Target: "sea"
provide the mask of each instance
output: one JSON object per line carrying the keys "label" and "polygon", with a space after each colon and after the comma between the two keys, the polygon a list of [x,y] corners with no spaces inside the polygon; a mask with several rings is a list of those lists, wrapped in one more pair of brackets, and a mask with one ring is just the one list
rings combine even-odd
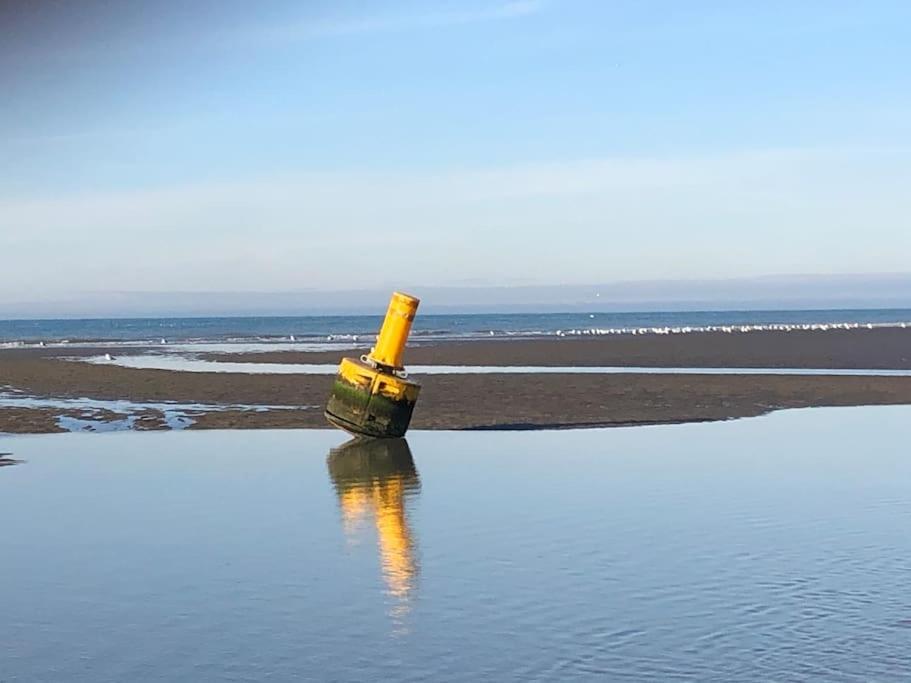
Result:
{"label": "sea", "polygon": [[[782,310],[659,312],[605,312],[470,314],[419,314],[414,323],[412,339],[474,339],[555,336],[576,336],[627,333],[680,333],[735,328],[745,331],[767,329],[792,329],[861,326],[911,326],[911,309],[840,309],[836,310]],[[185,343],[261,343],[298,341],[304,343],[338,342],[376,335],[383,316],[347,315],[287,317],[247,317],[135,318],[30,320],[0,320],[0,345],[7,347],[54,343],[111,343],[136,344],[168,342]]]}
{"label": "sea", "polygon": [[784,411],[756,419],[701,424],[537,432],[410,432],[407,440],[350,441],[338,430],[270,430],[0,436],[0,606],[3,628],[0,674],[3,683],[133,681],[624,681],[748,683],[753,681],[886,682],[911,681],[911,533],[911,407],[897,406]]}

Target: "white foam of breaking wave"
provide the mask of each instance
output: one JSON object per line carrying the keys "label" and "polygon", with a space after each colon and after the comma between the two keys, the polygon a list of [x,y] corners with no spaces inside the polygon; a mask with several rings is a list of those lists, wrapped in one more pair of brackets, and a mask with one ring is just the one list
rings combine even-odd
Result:
{"label": "white foam of breaking wave", "polygon": [[85,342],[57,341],[47,342],[25,341],[14,341],[0,342],[0,349],[40,349],[114,348],[151,349],[160,348],[167,351],[206,353],[230,352],[235,353],[253,353],[287,351],[298,351],[303,352],[348,350],[371,344],[376,336],[340,335],[325,337],[325,341],[286,341],[282,342],[240,341],[215,341],[183,342],[151,341],[119,340]]}
{"label": "white foam of breaking wave", "polygon": [[[692,375],[794,375],[817,376],[911,376],[911,369],[741,368],[667,367],[605,366],[586,367],[574,366],[455,366],[439,365],[425,366],[418,365],[408,367],[411,375],[446,374],[669,374]],[[332,375],[337,371],[337,364],[296,364],[225,362],[203,360],[178,356],[150,355],[133,355],[107,361],[103,356],[75,359],[79,361],[138,369],[149,369],[188,372],[207,372],[237,374],[291,374]]]}
{"label": "white foam of breaking wave", "polygon": [[[807,323],[781,323],[681,326],[594,327],[548,330],[517,330],[447,331],[414,331],[411,336],[417,341],[475,340],[497,338],[519,339],[526,338],[625,335],[675,335],[699,333],[723,333],[732,334],[773,331],[786,332],[897,328],[905,329],[911,327],[911,321],[876,323],[842,322]],[[37,340],[0,342],[0,349],[63,348],[98,348],[107,347],[148,348],[163,347],[189,352],[248,352],[344,350],[372,344],[375,339],[375,334],[344,334],[340,333],[308,337],[299,339],[292,335],[280,338],[248,338],[181,340],[172,342],[166,339],[142,340],[102,340],[86,341],[64,340],[42,341]]]}
{"label": "white foam of breaking wave", "polygon": [[[189,343],[176,343],[168,346],[168,350],[187,353],[256,353],[296,351],[300,352],[343,351],[358,348],[357,338],[347,341],[337,342],[277,342],[273,343],[263,342],[211,342]],[[361,345],[372,343],[372,339],[361,337]]]}

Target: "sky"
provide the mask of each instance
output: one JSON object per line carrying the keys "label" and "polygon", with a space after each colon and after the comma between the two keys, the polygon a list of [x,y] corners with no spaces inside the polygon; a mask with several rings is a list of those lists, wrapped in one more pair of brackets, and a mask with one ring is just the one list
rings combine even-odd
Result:
{"label": "sky", "polygon": [[78,292],[247,292],[384,289],[404,281],[429,287],[578,285],[623,281],[687,281],[787,275],[904,274],[911,272],[911,3],[818,1],[464,0],[458,2],[184,1],[0,1],[0,304],[55,301]]}

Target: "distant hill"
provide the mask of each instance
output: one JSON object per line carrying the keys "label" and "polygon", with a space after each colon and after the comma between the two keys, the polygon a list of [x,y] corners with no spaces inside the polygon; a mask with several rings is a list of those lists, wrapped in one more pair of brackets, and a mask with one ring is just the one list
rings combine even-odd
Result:
{"label": "distant hill", "polygon": [[[911,308],[911,274],[859,275],[795,275],[719,280],[667,280],[614,282],[586,285],[437,287],[402,282],[396,286],[422,297],[424,313],[487,312],[734,310],[837,308]],[[97,317],[245,316],[376,313],[385,306],[392,286],[384,286],[359,291],[207,292],[97,292],[33,295],[7,293],[0,295],[0,318]]]}

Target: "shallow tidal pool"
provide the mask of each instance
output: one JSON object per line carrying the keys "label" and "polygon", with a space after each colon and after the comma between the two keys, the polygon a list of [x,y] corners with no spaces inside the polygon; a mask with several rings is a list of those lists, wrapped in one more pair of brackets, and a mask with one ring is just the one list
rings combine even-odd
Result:
{"label": "shallow tidal pool", "polygon": [[350,443],[337,431],[260,431],[82,434],[0,438],[0,521],[1,681],[248,681],[481,680],[906,681],[911,670],[911,407],[799,410],[725,423],[592,430],[529,432],[413,432],[406,442]]}

